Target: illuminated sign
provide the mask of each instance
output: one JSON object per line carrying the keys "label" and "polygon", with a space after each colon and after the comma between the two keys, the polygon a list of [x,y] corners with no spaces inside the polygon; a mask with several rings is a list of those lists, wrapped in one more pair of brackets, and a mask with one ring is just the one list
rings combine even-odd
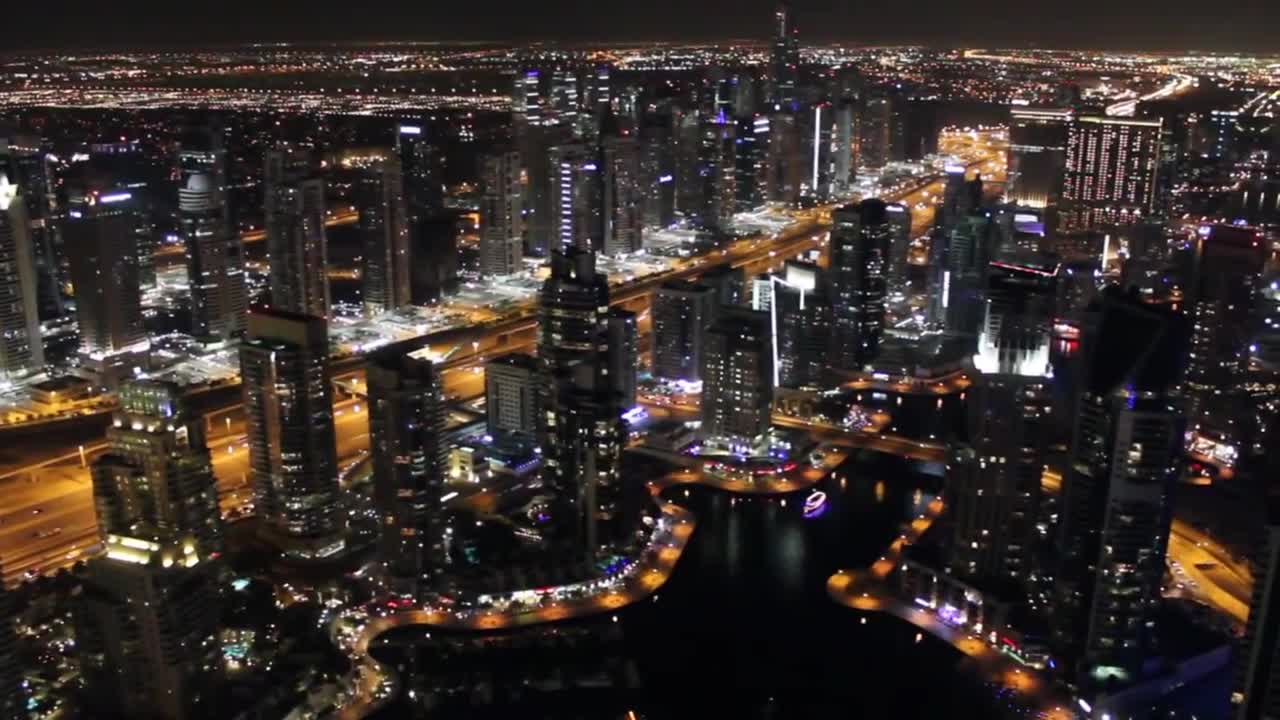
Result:
{"label": "illuminated sign", "polygon": [[886,211],[892,213],[900,214],[905,212],[905,208],[900,205],[892,204],[886,206]]}
{"label": "illuminated sign", "polygon": [[949,174],[955,174],[957,173],[961,174],[965,173],[965,167],[959,165],[949,164],[945,166],[945,172]]}
{"label": "illuminated sign", "polygon": [[421,127],[417,126],[402,125],[398,128],[401,135],[421,135],[423,131]]}
{"label": "illuminated sign", "polygon": [[665,184],[673,182],[674,179],[672,175],[664,175],[660,177],[658,183]]}
{"label": "illuminated sign", "polygon": [[827,495],[821,491],[816,491],[806,498],[803,509],[803,514],[805,518],[815,518],[820,516],[825,512],[827,504]]}
{"label": "illuminated sign", "polygon": [[99,202],[103,204],[111,204],[126,201],[132,198],[131,193],[124,192],[105,195],[99,197]]}

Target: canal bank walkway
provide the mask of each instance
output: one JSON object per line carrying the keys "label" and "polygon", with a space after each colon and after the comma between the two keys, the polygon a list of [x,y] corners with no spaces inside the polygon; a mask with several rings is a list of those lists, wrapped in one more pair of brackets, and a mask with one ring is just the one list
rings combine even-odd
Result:
{"label": "canal bank walkway", "polygon": [[922,536],[946,508],[941,498],[935,498],[921,515],[912,520],[907,529],[892,542],[884,554],[865,570],[840,570],[827,580],[827,592],[835,602],[862,613],[888,613],[946,642],[966,656],[981,679],[1015,692],[1037,711],[1039,720],[1071,720],[1075,717],[1070,698],[1037,670],[1024,666],[992,647],[980,637],[942,622],[935,613],[904,601],[894,594],[885,582],[906,549]]}

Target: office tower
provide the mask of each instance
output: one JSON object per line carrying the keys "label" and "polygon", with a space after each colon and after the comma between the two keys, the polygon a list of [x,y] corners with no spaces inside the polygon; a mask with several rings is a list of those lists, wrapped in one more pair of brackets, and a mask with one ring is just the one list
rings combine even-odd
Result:
{"label": "office tower", "polygon": [[1186,347],[1186,328],[1181,315],[1145,304],[1112,288],[1092,305],[1082,333],[1082,389],[1075,416],[1075,429],[1060,503],[1059,546],[1061,555],[1056,575],[1053,637],[1059,666],[1079,683],[1083,697],[1101,685],[1139,680],[1144,663],[1153,656],[1156,628],[1155,612],[1159,602],[1171,514],[1171,493],[1182,466],[1185,420],[1177,385]]}
{"label": "office tower", "polygon": [[0,717],[4,720],[21,720],[28,717],[28,696],[23,668],[17,655],[14,601],[8,591],[0,586]]}
{"label": "office tower", "polygon": [[747,301],[745,271],[741,268],[734,268],[730,263],[723,263],[707,269],[700,278],[699,283],[713,289],[716,307],[745,305]]}
{"label": "office tower", "polygon": [[75,293],[81,352],[95,358],[133,351],[145,351],[147,344],[142,318],[135,231],[137,218],[131,207],[132,195],[126,191],[117,191],[103,194],[95,191],[72,197],[63,226],[64,241],[70,263],[70,273]]}
{"label": "office tower", "polygon": [[1260,233],[1254,229],[1215,224],[1198,234],[1196,239],[1192,277],[1188,294],[1192,326],[1191,347],[1188,359],[1187,386],[1198,396],[1227,391],[1244,377],[1249,365],[1249,349],[1257,289],[1269,253]]}
{"label": "office tower", "polygon": [[581,139],[580,111],[581,107],[577,75],[575,71],[568,69],[558,69],[551,72],[547,97],[544,107],[544,119],[547,124],[562,128],[576,138]]}
{"label": "office tower", "polygon": [[1235,656],[1235,680],[1232,701],[1234,708],[1233,720],[1265,720],[1280,716],[1280,647],[1280,607],[1275,603],[1280,584],[1280,500],[1272,496],[1267,498],[1264,541],[1254,551],[1254,580],[1246,630]]}
{"label": "office tower", "polygon": [[735,200],[736,194],[735,183],[736,177],[735,126],[723,118],[706,119],[701,125],[701,142],[699,148],[697,179],[700,189],[698,193],[700,204],[695,214],[699,226],[715,232],[723,232],[729,228],[736,207]]}
{"label": "office tower", "polygon": [[1161,120],[1088,116],[1081,116],[1072,121],[1068,127],[1065,173],[1062,196],[1063,202],[1062,227],[1067,230],[1088,229],[1098,225],[1124,225],[1142,220],[1154,210],[1162,126]]}
{"label": "office tower", "polygon": [[869,199],[854,205],[847,205],[834,210],[830,250],[831,300],[833,311],[831,355],[829,359],[833,367],[848,371],[859,370],[877,354],[885,322],[886,272],[893,231],[886,204],[878,199]]}
{"label": "office tower", "polygon": [[0,380],[8,380],[41,371],[44,365],[43,343],[40,335],[37,302],[37,269],[32,244],[26,200],[18,186],[9,183],[8,176],[0,170]]}
{"label": "office tower", "polygon": [[804,113],[801,135],[804,147],[803,154],[809,163],[805,173],[804,194],[820,201],[830,197],[835,183],[836,141],[838,130],[835,113],[830,103],[819,103],[814,105]]}
{"label": "office tower", "polygon": [[89,561],[75,605],[76,645],[80,655],[80,675],[91,707],[105,708],[121,717],[189,720],[210,716],[217,690],[216,668],[223,662],[218,637],[221,600],[218,587],[219,562],[190,538],[167,538],[156,541],[136,537],[107,535],[104,554]]}
{"label": "office tower", "polygon": [[332,393],[328,375],[328,345],[325,319],[267,308],[250,312],[247,336],[239,351],[250,452],[250,479],[254,486],[256,508],[265,535],[290,557],[310,559],[342,552],[345,511],[339,495]]}
{"label": "office tower", "polygon": [[691,220],[697,220],[703,211],[705,183],[701,174],[702,140],[701,121],[697,112],[677,110],[674,119],[674,150],[676,169],[676,206],[678,211]]}
{"label": "office tower", "polygon": [[525,255],[544,257],[554,245],[553,237],[556,205],[551,194],[552,182],[550,150],[559,134],[547,118],[541,88],[543,76],[537,69],[516,74],[513,122],[516,146],[525,175],[523,185],[523,234]]}
{"label": "office tower", "polygon": [[173,383],[148,380],[125,381],[118,392],[119,407],[107,432],[108,452],[92,464],[93,489],[99,527],[104,534],[159,541],[166,538],[193,537],[203,554],[222,551],[222,527],[217,488],[201,415],[186,406],[181,388]]}
{"label": "office tower", "polygon": [[1049,360],[1056,295],[1056,259],[1029,257],[1018,263],[995,263],[988,281],[982,329],[973,362],[978,374],[968,392],[968,443],[956,445],[949,463],[949,501],[953,531],[950,565],[954,573],[966,577],[1027,582],[1034,571],[1033,554],[1046,440],[1049,432],[1051,366]]}
{"label": "office tower", "polygon": [[768,146],[770,131],[769,117],[760,115],[752,116],[739,116],[735,121],[735,208],[737,212],[750,212],[765,205],[766,193]]}
{"label": "office tower", "polygon": [[32,248],[36,263],[38,316],[41,321],[61,317],[64,311],[61,288],[63,275],[60,231],[56,223],[57,191],[51,157],[44,149],[41,137],[13,135],[7,138],[0,137],[0,172],[8,175],[10,184],[16,186],[25,205]]}
{"label": "office tower", "polygon": [[827,292],[827,283],[821,269],[808,263],[788,262],[783,277],[772,276],[768,279],[770,296],[768,306],[774,351],[774,386],[794,389],[813,390],[822,386],[831,340],[832,311]]}
{"label": "office tower", "polygon": [[330,298],[327,274],[327,239],[325,227],[326,202],[324,179],[311,174],[308,159],[300,153],[288,150],[274,150],[266,153],[264,171],[264,204],[265,226],[270,272],[271,306],[276,309],[327,318],[329,314]]}
{"label": "office tower", "polygon": [[606,64],[600,64],[590,70],[585,85],[585,105],[593,114],[597,115],[610,109],[612,103],[613,95],[611,76],[611,67]]}
{"label": "office tower", "polygon": [[769,315],[763,312],[736,309],[723,311],[706,332],[703,358],[702,433],[708,444],[739,454],[752,454],[768,439],[774,390],[773,347]]}
{"label": "office tower", "polygon": [[806,179],[806,165],[801,139],[801,130],[798,117],[791,113],[774,113],[769,118],[769,136],[767,152],[766,193],[769,202],[794,207],[798,205],[801,194],[801,188]]}
{"label": "office tower", "polygon": [[407,306],[411,303],[410,269],[413,261],[410,253],[409,228],[401,168],[397,158],[386,158],[377,162],[358,179],[357,198],[359,213],[359,229],[363,246],[361,273],[364,314],[370,317]]}
{"label": "office tower", "polygon": [[397,124],[395,153],[399,160],[404,185],[403,194],[409,219],[414,220],[429,216],[443,207],[442,152],[431,141],[428,135],[428,128],[421,124]]}
{"label": "office tower", "polygon": [[937,209],[934,227],[931,232],[928,268],[928,280],[929,317],[931,325],[940,326],[945,325],[950,293],[950,246],[954,229],[959,222],[976,211],[982,200],[982,184],[980,179],[967,181],[965,167],[956,165],[946,167],[946,181],[941,205]]}
{"label": "office tower", "polygon": [[185,246],[192,310],[192,335],[198,338],[224,341],[243,334],[247,304],[243,245],[230,220],[228,205],[227,157],[219,135],[214,129],[188,133],[183,139],[178,154],[179,185],[178,192],[179,227]]}
{"label": "office tower", "polygon": [[458,227],[456,217],[452,214],[439,213],[411,221],[410,240],[410,256],[413,260],[410,270],[410,293],[412,305],[427,305],[439,301],[446,295],[456,291],[459,281]]}
{"label": "office tower", "polygon": [[601,202],[597,159],[583,144],[554,146],[550,149],[551,181],[555,212],[552,220],[557,249],[573,248],[599,251],[602,247]]}
{"label": "office tower", "polygon": [[775,11],[774,24],[774,37],[769,69],[770,95],[771,103],[778,107],[792,107],[798,99],[800,56],[799,38],[790,4],[784,1],[779,3]]}
{"label": "office tower", "polygon": [[1214,109],[1209,112],[1207,127],[1208,134],[1207,143],[1207,155],[1210,159],[1232,161],[1238,157],[1237,136],[1241,131],[1239,124],[1241,114],[1239,110]]}
{"label": "office tower", "polygon": [[487,433],[500,443],[516,440],[531,442],[536,438],[539,419],[539,400],[540,376],[537,359],[532,356],[512,353],[494,359],[485,364]]}
{"label": "office tower", "polygon": [[603,249],[606,255],[615,256],[632,254],[640,251],[643,247],[642,189],[638,145],[634,137],[624,136],[609,136],[604,139],[602,145],[602,171],[603,191],[602,195]]}
{"label": "office tower", "polygon": [[646,226],[665,228],[675,224],[676,181],[676,154],[671,116],[667,112],[645,116],[641,131],[640,168],[644,198],[643,220]]}
{"label": "office tower", "polygon": [[480,217],[481,273],[487,276],[505,276],[517,273],[521,270],[523,253],[523,213],[520,156],[516,151],[500,151],[487,155],[482,162],[482,191]]}
{"label": "office tower", "polygon": [[619,308],[611,308],[607,314],[608,365],[607,370],[610,390],[618,396],[619,407],[626,411],[636,406],[638,357],[638,337],[637,318],[635,313]]}
{"label": "office tower", "polygon": [[890,203],[885,206],[891,229],[891,237],[887,267],[887,286],[890,291],[896,293],[905,293],[908,286],[909,259],[912,225],[912,215],[909,207],[900,203]]}
{"label": "office tower", "polygon": [[1074,115],[1071,109],[1042,109],[1015,107],[1010,110],[1009,148],[1007,162],[1006,201],[1017,205],[1038,208],[1057,206],[1061,194],[1066,166],[1066,153],[1068,129]]}
{"label": "office tower", "polygon": [[378,558],[394,590],[409,594],[430,587],[447,561],[442,500],[448,449],[444,435],[445,413],[440,373],[425,349],[406,353],[393,349],[378,353],[368,361],[370,451],[372,456],[375,504],[379,517]]}
{"label": "office tower", "polygon": [[892,147],[892,130],[894,114],[894,102],[890,95],[882,91],[877,91],[867,97],[863,111],[861,126],[860,159],[862,166],[874,170],[879,170],[890,162]]}
{"label": "office tower", "polygon": [[948,237],[945,260],[940,269],[944,275],[940,300],[943,304],[941,316],[946,330],[950,335],[977,337],[983,321],[983,302],[990,260],[995,257],[998,240],[998,227],[988,212],[961,217],[953,226]]}
{"label": "office tower", "polygon": [[588,558],[594,557],[603,547],[622,537],[619,510],[621,453],[626,437],[618,385],[610,378],[610,370],[617,362],[611,357],[608,278],[595,270],[595,255],[589,250],[571,247],[553,254],[551,272],[540,293],[538,357],[543,375],[541,438],[545,481],[554,496],[554,535]]}
{"label": "office tower", "polygon": [[700,382],[705,346],[705,332],[715,317],[718,307],[716,293],[713,287],[684,281],[669,281],[661,286],[655,294],[652,305],[653,340],[652,349],[652,374],[659,379],[691,382]]}

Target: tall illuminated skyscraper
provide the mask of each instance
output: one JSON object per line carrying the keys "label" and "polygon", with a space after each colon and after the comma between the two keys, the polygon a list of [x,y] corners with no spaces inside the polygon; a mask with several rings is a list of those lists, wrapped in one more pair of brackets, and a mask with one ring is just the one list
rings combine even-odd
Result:
{"label": "tall illuminated skyscraper", "polygon": [[550,149],[551,181],[551,195],[554,200],[555,212],[552,222],[558,250],[569,248],[598,251],[603,247],[600,188],[598,176],[599,169],[596,157],[586,146],[578,144],[556,146]]}
{"label": "tall illuminated skyscraper", "polygon": [[1187,370],[1187,386],[1198,395],[1227,392],[1243,378],[1249,367],[1249,350],[1259,283],[1268,257],[1268,248],[1260,232],[1251,228],[1217,225],[1205,228],[1196,238],[1194,249],[1194,266],[1188,296],[1192,326],[1192,338]]}
{"label": "tall illuminated skyscraper", "polygon": [[1037,208],[1056,206],[1062,193],[1065,169],[1068,128],[1074,116],[1073,110],[1065,109],[1040,109],[1013,107],[1010,112],[1009,146],[1007,168],[1006,198],[1008,202],[1022,206]]}
{"label": "tall illuminated skyscraper", "polygon": [[239,351],[250,452],[250,479],[254,487],[256,508],[265,536],[291,557],[307,559],[336,554],[344,548],[345,513],[339,494],[332,395],[328,374],[327,324],[323,318],[270,309],[250,312],[247,336]]}
{"label": "tall illuminated skyscraper", "polygon": [[893,230],[886,204],[878,199],[868,199],[856,205],[846,205],[833,211],[833,226],[831,237],[830,275],[833,313],[831,354],[829,359],[833,367],[843,370],[859,370],[877,354],[884,328],[887,286],[887,273]]}
{"label": "tall illuminated skyscraper", "polygon": [[735,207],[738,212],[750,212],[765,204],[768,161],[767,153],[770,130],[770,122],[768,116],[756,115],[747,115],[736,118],[735,127]]}
{"label": "tall illuminated skyscraper", "polygon": [[179,185],[178,192],[179,226],[186,250],[187,268],[192,304],[192,335],[199,338],[224,341],[243,334],[247,309],[247,296],[242,240],[230,221],[227,198],[228,186],[226,153],[216,129],[187,133],[178,152]]}
{"label": "tall illuminated skyscraper", "polygon": [[15,378],[41,370],[44,365],[43,345],[39,329],[37,298],[37,269],[31,239],[29,219],[26,212],[27,204],[18,187],[9,183],[7,175],[0,169],[0,379]]}
{"label": "tall illuminated skyscraper", "polygon": [[288,150],[277,150],[266,153],[264,173],[264,208],[270,269],[271,304],[273,308],[325,318],[329,316],[330,300],[327,272],[327,239],[325,227],[326,206],[324,180],[311,172],[309,159],[302,154]]}
{"label": "tall illuminated skyscraper", "polygon": [[793,389],[811,390],[819,388],[825,379],[831,340],[832,312],[825,273],[815,265],[792,261],[787,263],[784,276],[770,278],[768,309],[773,337],[775,378],[775,386]]}
{"label": "tall illuminated skyscraper", "polygon": [[725,448],[731,452],[749,454],[755,452],[767,439],[770,427],[774,387],[773,345],[769,313],[736,309],[722,309],[718,317],[706,332],[703,359],[702,433],[708,444]]}
{"label": "tall illuminated skyscraper", "polygon": [[882,168],[892,160],[892,137],[894,113],[894,100],[887,92],[875,92],[866,98],[861,124],[860,159],[862,166],[875,170]]}
{"label": "tall illuminated skyscraper", "polygon": [[653,323],[653,345],[652,371],[655,376],[667,380],[700,381],[705,347],[705,332],[715,317],[718,307],[714,289],[708,286],[681,281],[671,281],[662,285],[654,295],[652,311]]}
{"label": "tall illuminated skyscraper", "polygon": [[1064,207],[1061,218],[1064,229],[1085,229],[1100,225],[1130,224],[1142,220],[1153,211],[1156,197],[1156,181],[1159,167],[1162,121],[1130,118],[1080,116],[1067,127],[1066,166],[1062,195]]}
{"label": "tall illuminated skyscraper", "polygon": [[396,154],[399,159],[404,185],[403,193],[410,220],[417,220],[432,214],[443,206],[443,181],[441,175],[442,158],[440,149],[432,143],[426,125],[401,123],[396,126],[395,143]]}
{"label": "tall illuminated skyscraper", "polygon": [[410,593],[430,586],[447,561],[442,501],[448,450],[444,435],[445,409],[440,374],[431,358],[424,349],[406,354],[391,349],[371,358],[368,369],[369,417],[375,498],[380,534],[378,556],[394,589]]}
{"label": "tall illuminated skyscraper", "polygon": [[523,211],[520,156],[516,151],[500,151],[486,156],[483,160],[480,223],[481,272],[487,276],[505,276],[520,272],[523,256]]}
{"label": "tall illuminated skyscraper", "polygon": [[133,374],[127,366],[143,366],[149,346],[143,324],[137,251],[136,214],[131,206],[132,196],[128,191],[96,192],[72,195],[62,229],[64,243],[70,263],[70,274],[75,291],[82,357],[101,373],[105,385],[114,385],[120,376]]}
{"label": "tall illuminated skyscraper", "polygon": [[171,383],[147,380],[125,382],[119,391],[120,407],[107,431],[108,452],[91,467],[99,527],[103,533],[140,538],[193,537],[205,554],[222,550],[222,525],[217,488],[201,416],[187,408],[181,388]]}
{"label": "tall illuminated skyscraper", "polygon": [[603,165],[601,176],[603,183],[602,204],[603,236],[603,250],[606,255],[615,256],[635,253],[643,249],[643,203],[639,151],[636,138],[627,136],[614,136],[603,139],[601,157]]}
{"label": "tall illuminated skyscraper", "polygon": [[553,254],[551,273],[540,293],[538,356],[543,375],[541,438],[544,466],[544,479],[554,496],[553,523],[556,537],[587,557],[594,557],[603,547],[622,537],[620,510],[620,465],[626,434],[622,419],[622,398],[618,385],[610,376],[616,350],[610,346],[609,293],[607,278],[596,270],[593,252],[571,247]]}
{"label": "tall illuminated skyscraper", "polygon": [[769,68],[770,99],[774,105],[788,108],[795,104],[798,98],[800,55],[799,37],[790,3],[784,1],[777,4],[774,17],[774,36]]}
{"label": "tall illuminated skyscraper", "polygon": [[1059,527],[1060,562],[1055,577],[1053,635],[1058,666],[1077,679],[1082,696],[1092,700],[1098,690],[1139,680],[1156,647],[1156,611],[1160,599],[1171,516],[1172,491],[1182,468],[1186,410],[1178,389],[1188,336],[1181,316],[1114,291],[1104,293],[1091,309],[1082,334],[1083,390],[1077,407],[1069,470],[1063,480]]}
{"label": "tall illuminated skyscraper", "polygon": [[949,506],[952,519],[953,539],[950,563],[953,572],[966,577],[1027,582],[1034,571],[1034,547],[1046,443],[1049,431],[1051,370],[1049,354],[1056,295],[1056,260],[1036,260],[1023,263],[998,263],[989,276],[982,329],[973,361],[977,376],[969,391],[968,443],[955,446],[949,462]]}
{"label": "tall illuminated skyscraper", "polygon": [[903,203],[890,203],[885,206],[892,232],[887,271],[887,287],[892,292],[905,293],[908,283],[909,255],[913,220],[910,208]]}
{"label": "tall illuminated skyscraper", "polygon": [[366,316],[371,316],[405,307],[411,303],[410,269],[412,261],[407,210],[404,194],[404,183],[399,160],[393,157],[376,162],[358,181],[359,228],[363,243],[362,264],[362,297]]}

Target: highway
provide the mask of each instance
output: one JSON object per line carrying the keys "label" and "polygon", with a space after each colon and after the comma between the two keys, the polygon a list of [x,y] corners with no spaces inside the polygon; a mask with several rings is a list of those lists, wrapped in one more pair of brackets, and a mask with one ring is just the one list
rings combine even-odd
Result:
{"label": "highway", "polygon": [[[326,227],[332,227],[353,224],[359,220],[359,212],[351,209],[337,212],[329,211],[330,216],[326,221]],[[157,257],[166,258],[170,256],[185,255],[186,251],[185,245],[179,244],[161,246],[154,252]],[[253,243],[265,240],[266,234],[265,229],[253,229],[241,233],[241,240],[245,243]]]}

